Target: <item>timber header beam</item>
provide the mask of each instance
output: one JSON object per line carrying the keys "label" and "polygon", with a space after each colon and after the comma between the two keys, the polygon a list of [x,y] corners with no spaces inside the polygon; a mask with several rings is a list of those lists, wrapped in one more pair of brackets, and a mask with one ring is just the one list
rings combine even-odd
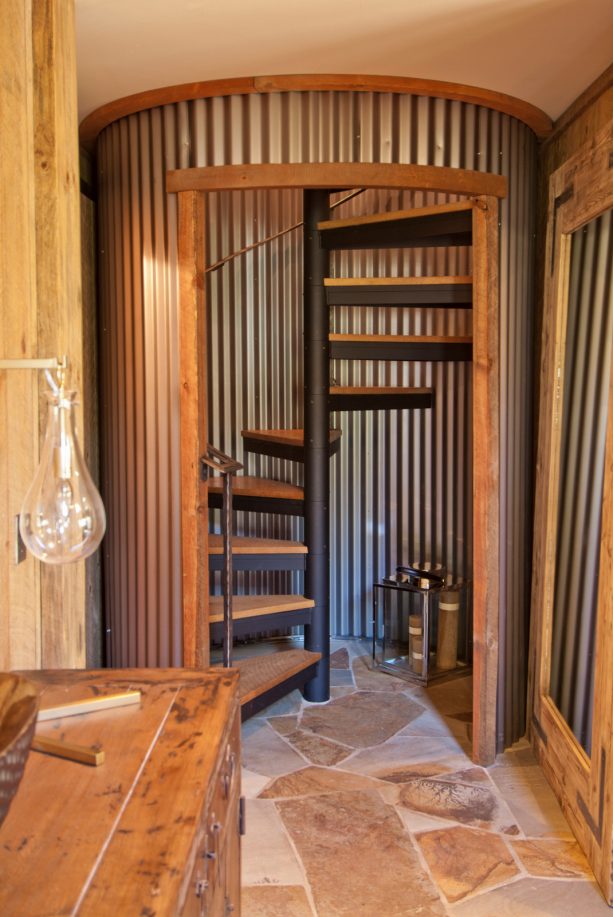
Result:
{"label": "timber header beam", "polygon": [[503,199],[507,194],[507,182],[505,177],[489,173],[443,167],[407,164],[368,163],[293,163],[289,164],[259,164],[216,166],[176,170],[167,172],[166,188],[168,192],[236,190],[255,190],[273,188],[327,189],[380,188],[417,189],[468,195],[488,195]]}

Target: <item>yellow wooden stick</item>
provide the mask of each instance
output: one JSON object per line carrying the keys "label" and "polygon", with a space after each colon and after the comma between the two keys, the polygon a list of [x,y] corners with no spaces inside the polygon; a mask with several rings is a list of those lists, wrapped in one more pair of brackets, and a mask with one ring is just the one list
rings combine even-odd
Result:
{"label": "yellow wooden stick", "polygon": [[52,707],[41,708],[38,713],[37,722],[69,716],[84,714],[117,707],[140,703],[141,697],[141,691],[135,690],[108,695],[83,699]]}
{"label": "yellow wooden stick", "polygon": [[99,766],[105,761],[105,755],[104,751],[90,747],[66,742],[46,736],[35,736],[32,741],[32,749],[41,752],[92,766]]}

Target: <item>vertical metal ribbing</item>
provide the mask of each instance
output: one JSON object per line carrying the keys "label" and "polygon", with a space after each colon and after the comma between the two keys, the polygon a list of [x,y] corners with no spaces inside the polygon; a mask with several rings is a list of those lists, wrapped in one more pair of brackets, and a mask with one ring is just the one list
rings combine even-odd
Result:
{"label": "vertical metal ribbing", "polygon": [[304,344],[305,530],[305,539],[308,550],[305,578],[305,595],[315,601],[311,624],[305,627],[305,649],[323,654],[315,676],[305,687],[305,699],[314,702],[328,701],[330,690],[329,661],[330,632],[329,609],[329,321],[323,281],[328,272],[328,254],[320,247],[317,223],[329,217],[329,194],[326,190],[304,191]]}

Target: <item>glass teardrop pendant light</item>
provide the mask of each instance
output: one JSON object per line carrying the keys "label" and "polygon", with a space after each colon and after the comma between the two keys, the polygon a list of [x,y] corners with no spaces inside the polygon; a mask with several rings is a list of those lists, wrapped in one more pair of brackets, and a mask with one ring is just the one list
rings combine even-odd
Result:
{"label": "glass teardrop pendant light", "polygon": [[40,463],[22,506],[19,525],[21,537],[29,551],[41,561],[51,564],[60,564],[80,560],[89,556],[97,549],[105,532],[106,520],[103,503],[86,466],[76,436],[74,417],[74,407],[77,402],[77,392],[64,389],[63,373],[58,387],[54,385],[53,390],[46,393],[48,401],[48,419]]}

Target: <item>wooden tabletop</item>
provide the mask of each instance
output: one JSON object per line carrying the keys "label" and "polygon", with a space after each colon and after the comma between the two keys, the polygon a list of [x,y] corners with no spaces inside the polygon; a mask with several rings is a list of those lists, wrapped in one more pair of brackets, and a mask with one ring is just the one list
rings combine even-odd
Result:
{"label": "wooden tabletop", "polygon": [[84,745],[101,745],[106,759],[101,767],[91,767],[30,751],[23,779],[0,833],[0,913],[5,917],[39,917],[58,914],[107,915],[161,915],[178,912],[178,902],[184,901],[194,855],[194,836],[201,821],[218,750],[236,717],[238,673],[171,669],[133,669],[129,670],[26,672],[42,689],[41,707],[132,689],[142,691],[141,704],[45,722],[37,725],[37,735],[48,735]]}

